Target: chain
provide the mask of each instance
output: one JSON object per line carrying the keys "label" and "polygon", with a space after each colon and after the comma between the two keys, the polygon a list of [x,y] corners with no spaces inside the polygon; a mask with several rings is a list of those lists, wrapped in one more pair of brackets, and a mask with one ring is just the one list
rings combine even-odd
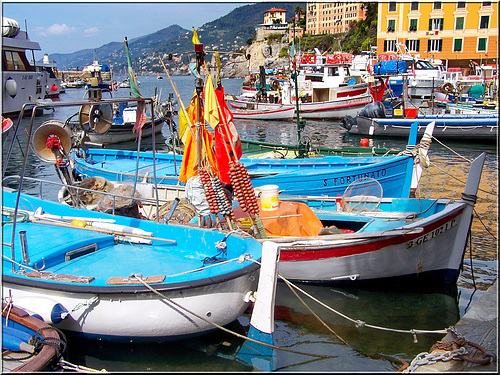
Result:
{"label": "chain", "polygon": [[417,355],[410,364],[408,368],[402,371],[402,373],[410,373],[415,371],[419,366],[426,365],[430,365],[440,361],[446,362],[451,360],[457,357],[462,356],[468,354],[466,348],[462,346],[458,349],[442,352],[441,351],[433,353],[423,352]]}

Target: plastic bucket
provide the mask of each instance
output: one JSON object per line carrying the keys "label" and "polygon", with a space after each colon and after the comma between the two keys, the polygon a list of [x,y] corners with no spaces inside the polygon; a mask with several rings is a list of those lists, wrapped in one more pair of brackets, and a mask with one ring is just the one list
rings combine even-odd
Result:
{"label": "plastic bucket", "polygon": [[279,205],[279,200],[278,195],[279,185],[265,185],[260,187],[259,186],[260,193],[260,197],[261,209],[265,211],[272,211],[278,209]]}

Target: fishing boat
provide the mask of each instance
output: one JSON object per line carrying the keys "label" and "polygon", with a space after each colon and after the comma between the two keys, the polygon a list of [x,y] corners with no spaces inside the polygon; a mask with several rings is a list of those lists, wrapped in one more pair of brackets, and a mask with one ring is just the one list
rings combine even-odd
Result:
{"label": "fishing boat", "polygon": [[292,105],[283,105],[279,107],[273,109],[259,108],[258,103],[248,103],[245,107],[241,106],[237,108],[233,105],[231,112],[234,118],[238,119],[257,120],[283,120],[285,121],[292,120],[295,112],[295,107]]}
{"label": "fishing boat", "polygon": [[25,103],[33,103],[36,101],[43,100],[45,96],[45,88],[41,86],[41,79],[42,73],[36,71],[35,67],[29,63],[26,53],[34,53],[34,51],[41,50],[39,43],[32,41],[28,38],[27,32],[20,30],[19,23],[15,20],[6,17],[2,17],[2,55],[5,59],[2,64],[2,116],[10,116],[18,114]]}
{"label": "fishing boat", "polygon": [[2,307],[2,372],[35,372],[60,370],[60,366],[58,366],[59,359],[65,354],[66,348],[66,344],[64,335],[35,315],[31,314],[9,302],[3,302]]}
{"label": "fishing boat", "polygon": [[445,113],[433,115],[418,115],[418,108],[402,108],[394,110],[392,116],[387,113],[385,105],[380,102],[375,102],[368,105],[354,117],[348,116],[344,117],[341,124],[346,129],[352,134],[371,136],[394,136],[405,137],[408,135],[411,124],[417,122],[419,126],[418,134],[422,134],[425,126],[431,122],[435,122],[436,126],[434,132],[434,136],[438,139],[464,140],[482,142],[496,142],[498,135],[498,113],[488,114],[481,113],[477,114],[469,114],[463,113],[453,114]]}
{"label": "fishing boat", "polygon": [[35,67],[37,72],[42,72],[41,82],[41,86],[45,89],[45,98],[58,98],[60,93],[64,93],[65,89],[62,85],[62,79],[58,75],[57,65],[53,60],[52,63],[49,59],[48,54],[44,54],[42,62],[37,62],[33,64]]}
{"label": "fishing boat", "polygon": [[[278,270],[280,275],[289,280],[316,283],[348,283],[399,278],[410,280],[418,284],[427,281],[455,284],[460,273],[485,156],[483,152],[471,164],[468,179],[461,199],[382,198],[380,185],[376,181],[368,179],[352,186],[341,198],[297,197],[281,197],[273,209],[261,211],[261,217],[268,240],[277,243],[280,248]],[[235,208],[235,218],[240,217],[240,212]]]}

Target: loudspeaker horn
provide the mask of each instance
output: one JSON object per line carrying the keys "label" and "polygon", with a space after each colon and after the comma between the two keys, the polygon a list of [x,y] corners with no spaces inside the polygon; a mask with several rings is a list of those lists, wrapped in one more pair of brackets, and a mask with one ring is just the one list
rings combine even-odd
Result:
{"label": "loudspeaker horn", "polygon": [[79,115],[79,122],[83,129],[87,131],[90,130],[98,134],[103,134],[107,132],[110,128],[113,122],[112,120],[113,116],[113,110],[111,104],[85,104],[80,108]]}
{"label": "loudspeaker horn", "polygon": [[71,131],[63,122],[55,120],[50,120],[45,122],[36,129],[32,138],[32,147],[39,158],[44,161],[50,162],[54,162],[58,159],[56,151],[51,148],[47,145],[47,141],[50,137],[55,136],[57,137],[62,148],[65,154],[69,152],[72,146]]}

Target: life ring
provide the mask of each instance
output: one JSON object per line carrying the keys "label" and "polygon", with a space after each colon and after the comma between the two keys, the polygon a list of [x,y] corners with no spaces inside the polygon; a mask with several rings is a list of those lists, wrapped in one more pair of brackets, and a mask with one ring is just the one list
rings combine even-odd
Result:
{"label": "life ring", "polygon": [[276,90],[274,91],[278,90],[279,86],[279,84],[278,80],[273,80],[271,84],[271,88],[273,88],[273,90]]}
{"label": "life ring", "polygon": [[441,87],[441,91],[446,94],[448,95],[453,93],[455,91],[455,87],[454,87],[453,83],[449,82],[445,82]]}

